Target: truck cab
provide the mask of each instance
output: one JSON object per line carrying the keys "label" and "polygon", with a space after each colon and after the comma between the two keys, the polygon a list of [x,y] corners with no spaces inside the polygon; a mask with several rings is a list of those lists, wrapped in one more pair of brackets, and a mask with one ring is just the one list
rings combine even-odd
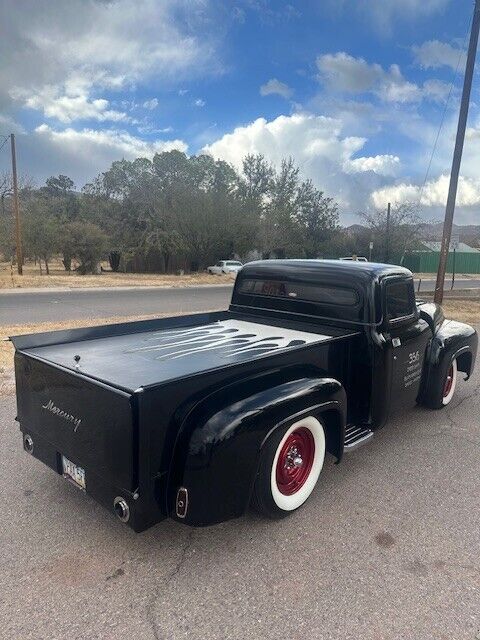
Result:
{"label": "truck cab", "polygon": [[229,308],[224,311],[14,337],[18,417],[25,450],[105,506],[136,531],[142,531],[168,516],[192,526],[207,525],[241,516],[250,505],[267,517],[282,518],[302,506],[317,485],[327,453],[340,462],[343,455],[368,442],[393,413],[420,404],[436,410],[446,406],[452,399],[461,372],[468,379],[474,367],[478,338],[473,327],[445,319],[439,305],[416,303],[412,273],[401,267],[363,262],[311,260],[276,260],[248,263],[238,272]]}

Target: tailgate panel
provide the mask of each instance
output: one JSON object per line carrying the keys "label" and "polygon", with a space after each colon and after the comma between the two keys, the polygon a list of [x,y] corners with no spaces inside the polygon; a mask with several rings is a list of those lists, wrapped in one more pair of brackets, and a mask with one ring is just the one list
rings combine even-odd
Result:
{"label": "tailgate panel", "polygon": [[88,379],[81,375],[37,360],[17,351],[15,359],[18,417],[23,432],[31,431],[37,433],[71,461],[82,466],[86,471],[88,491],[88,470],[105,478],[113,484],[131,491],[137,487],[137,470],[136,459],[137,443],[136,424],[131,395]]}

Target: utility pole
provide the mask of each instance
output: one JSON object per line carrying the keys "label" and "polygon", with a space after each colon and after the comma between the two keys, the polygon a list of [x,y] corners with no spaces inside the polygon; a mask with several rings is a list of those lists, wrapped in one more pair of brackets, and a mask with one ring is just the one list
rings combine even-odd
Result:
{"label": "utility pole", "polygon": [[386,232],[386,236],[385,257],[385,263],[389,263],[390,241],[390,226],[391,208],[391,204],[389,201],[387,208]]}
{"label": "utility pole", "polygon": [[17,265],[17,270],[19,275],[23,275],[23,262],[22,239],[21,222],[20,217],[18,195],[17,172],[16,163],[15,140],[13,132],[10,136],[11,140],[12,175],[13,189],[13,203],[15,222],[16,251]]}
{"label": "utility pole", "polygon": [[449,189],[446,207],[442,241],[440,253],[440,258],[435,289],[434,301],[438,304],[443,302],[444,285],[453,221],[460,168],[467,122],[471,89],[480,27],[480,0],[475,0],[475,5],[472,23],[461,103],[456,139],[451,172]]}

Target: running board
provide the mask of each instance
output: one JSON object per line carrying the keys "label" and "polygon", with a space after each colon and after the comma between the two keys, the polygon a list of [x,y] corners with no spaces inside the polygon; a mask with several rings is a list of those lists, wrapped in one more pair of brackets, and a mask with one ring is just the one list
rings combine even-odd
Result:
{"label": "running board", "polygon": [[344,451],[346,452],[350,452],[365,444],[373,437],[374,433],[369,429],[364,427],[360,427],[355,425],[348,425],[345,430]]}

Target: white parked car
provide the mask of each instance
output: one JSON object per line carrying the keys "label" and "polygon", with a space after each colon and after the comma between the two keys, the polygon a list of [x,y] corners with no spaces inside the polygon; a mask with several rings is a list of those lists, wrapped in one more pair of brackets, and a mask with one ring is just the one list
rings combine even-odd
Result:
{"label": "white parked car", "polygon": [[221,260],[214,265],[207,268],[208,273],[213,274],[222,275],[220,274],[237,273],[244,266],[240,261],[228,260]]}
{"label": "white parked car", "polygon": [[364,262],[368,262],[367,258],[362,256],[354,256],[356,255],[352,256],[339,258],[340,260],[347,261],[353,261]]}

